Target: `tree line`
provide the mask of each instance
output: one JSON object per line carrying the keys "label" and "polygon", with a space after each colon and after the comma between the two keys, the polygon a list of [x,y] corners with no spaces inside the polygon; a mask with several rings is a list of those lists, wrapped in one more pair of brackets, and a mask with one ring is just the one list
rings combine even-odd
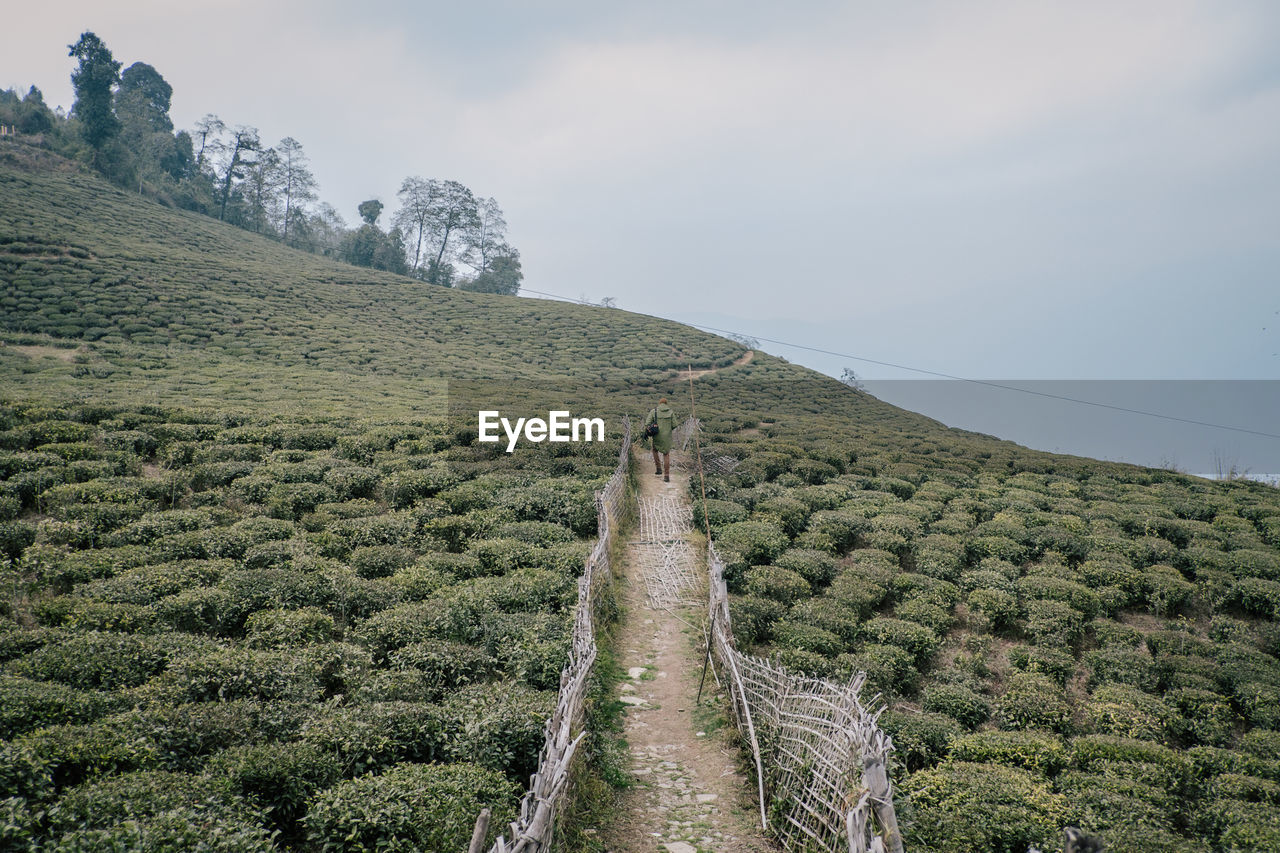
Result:
{"label": "tree line", "polygon": [[357,209],[362,224],[349,228],[339,212],[319,199],[318,186],[302,143],[291,136],[266,145],[255,126],[229,124],[209,113],[190,129],[175,129],[169,114],[173,88],[153,66],[139,61],[124,69],[97,35],[86,31],[68,50],[78,63],[71,76],[76,99],[69,114],[51,110],[35,85],[22,97],[16,90],[0,90],[0,123],[53,151],[84,163],[117,185],[127,187],[167,205],[199,212],[300,249],[416,278],[437,285],[487,292],[516,294],[523,278],[518,250],[507,241],[507,223],[496,199],[479,196],[459,181],[406,177],[397,194],[399,205],[386,231],[378,224],[384,209],[379,199],[366,200]]}

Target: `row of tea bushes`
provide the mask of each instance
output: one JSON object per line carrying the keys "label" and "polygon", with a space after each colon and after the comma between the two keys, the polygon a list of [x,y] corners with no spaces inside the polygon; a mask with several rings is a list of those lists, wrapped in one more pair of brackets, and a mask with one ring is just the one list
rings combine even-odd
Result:
{"label": "row of tea bushes", "polygon": [[1016,849],[1055,843],[1066,824],[1098,832],[1115,850],[1269,849],[1280,844],[1280,753],[1280,608],[1280,492],[1257,484],[1208,482],[1167,472],[1039,454],[997,442],[940,441],[872,421],[848,428],[863,441],[834,440],[839,428],[818,418],[779,417],[771,422],[709,421],[703,456],[740,459],[730,472],[692,485],[696,520],[708,525],[726,563],[738,644],[808,674],[841,678],[860,670],[891,706],[882,723],[895,739],[907,846],[941,850]]}
{"label": "row of tea bushes", "polygon": [[0,624],[0,798],[7,812],[2,846],[59,845],[68,849],[179,849],[215,821],[226,849],[379,849],[392,839],[428,850],[464,845],[480,807],[508,817],[536,761],[566,655],[577,578],[595,531],[594,489],[611,473],[616,451],[590,445],[513,457],[459,441],[440,424],[238,423],[179,411],[0,407],[0,503],[6,594]]}

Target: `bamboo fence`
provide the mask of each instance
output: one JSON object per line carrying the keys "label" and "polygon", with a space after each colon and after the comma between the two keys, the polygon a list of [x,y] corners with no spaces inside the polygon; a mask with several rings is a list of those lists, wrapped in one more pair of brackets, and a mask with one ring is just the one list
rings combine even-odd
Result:
{"label": "bamboo fence", "polygon": [[557,707],[547,723],[538,769],[531,778],[529,790],[521,800],[519,817],[509,825],[509,835],[500,835],[488,853],[543,853],[551,849],[555,818],[564,801],[574,754],[583,737],[582,724],[588,677],[597,654],[594,630],[594,617],[599,591],[607,584],[611,574],[610,551],[616,536],[617,523],[624,509],[631,448],[631,424],[624,418],[624,435],[618,464],[603,490],[595,493],[599,535],[578,582],[578,598],[568,662],[562,672]]}
{"label": "bamboo fence", "polygon": [[[866,674],[860,672],[846,684],[794,675],[767,660],[739,652],[734,646],[723,564],[712,541],[707,542],[708,592],[707,654],[716,665],[717,678],[728,687],[735,724],[752,752],[763,828],[770,828],[785,850],[836,853],[903,853],[887,768],[893,742],[876,724],[880,711],[863,704],[860,697]],[[540,762],[508,835],[499,837],[488,853],[549,853],[556,817],[565,797],[573,756],[584,734],[580,731],[588,675],[597,653],[593,624],[598,591],[612,573],[609,555],[624,506],[631,440],[631,424],[624,419],[624,438],[616,470],[596,499],[600,534],[581,576],[569,661],[562,673],[558,705],[547,726]],[[700,424],[691,417],[673,432],[673,445],[684,451],[695,438]],[[487,816],[481,815],[470,851],[478,852]]]}
{"label": "bamboo fence", "polygon": [[[737,728],[750,749],[755,767],[762,827],[770,828],[784,850],[836,853],[903,853],[887,768],[893,742],[876,724],[882,708],[869,707],[860,700],[866,673],[857,673],[847,684],[796,675],[767,660],[739,652],[734,645],[723,563],[708,535],[707,549],[708,591],[707,649],[718,670],[718,680],[727,687]],[[701,472],[707,469],[697,444],[698,422],[690,417],[674,432],[683,451],[694,441],[693,467]],[[715,456],[717,473],[731,471],[736,459]]]}

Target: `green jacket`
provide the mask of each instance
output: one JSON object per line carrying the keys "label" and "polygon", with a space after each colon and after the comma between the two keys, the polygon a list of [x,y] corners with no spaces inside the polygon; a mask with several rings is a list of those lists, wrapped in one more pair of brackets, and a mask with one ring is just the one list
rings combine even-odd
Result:
{"label": "green jacket", "polygon": [[675,415],[672,409],[666,404],[661,404],[648,413],[644,422],[645,426],[656,421],[659,427],[659,433],[651,438],[652,448],[661,453],[669,453],[672,446],[672,436],[675,425]]}

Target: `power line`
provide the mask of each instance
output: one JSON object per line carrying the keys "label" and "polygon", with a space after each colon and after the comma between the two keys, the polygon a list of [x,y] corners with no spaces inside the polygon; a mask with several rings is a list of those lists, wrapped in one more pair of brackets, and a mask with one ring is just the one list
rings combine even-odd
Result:
{"label": "power line", "polygon": [[[1188,424],[1238,432],[1267,438],[1280,439],[1280,435],[1246,428],[1214,423],[1125,407],[993,382],[968,378],[937,371],[889,362],[756,335],[752,335],[702,324],[689,322],[684,324],[717,333],[749,338],[788,347],[931,376],[1072,403]],[[585,301],[521,287],[522,291],[580,304],[592,304]]]}

